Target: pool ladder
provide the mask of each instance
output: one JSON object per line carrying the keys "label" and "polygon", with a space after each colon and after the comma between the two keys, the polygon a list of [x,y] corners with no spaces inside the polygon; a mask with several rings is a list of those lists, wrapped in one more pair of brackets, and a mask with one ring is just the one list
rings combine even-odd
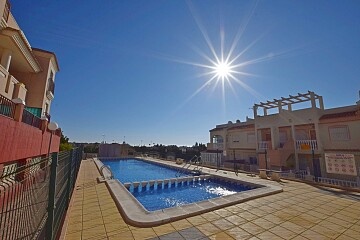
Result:
{"label": "pool ladder", "polygon": [[202,169],[202,165],[200,169],[200,167],[201,159],[200,161],[201,157],[200,155],[199,157],[195,155],[193,158],[191,158],[189,162],[185,163],[181,169],[179,169],[175,176],[178,177],[179,177],[185,172],[194,164],[195,166],[193,170],[194,171],[198,171],[199,173]]}
{"label": "pool ladder", "polygon": [[112,171],[110,167],[111,166],[106,165],[102,165],[104,166],[101,166],[100,171],[101,174],[104,179],[106,179],[106,176],[105,178],[103,170],[106,169],[110,172],[110,179],[114,179],[114,176]]}

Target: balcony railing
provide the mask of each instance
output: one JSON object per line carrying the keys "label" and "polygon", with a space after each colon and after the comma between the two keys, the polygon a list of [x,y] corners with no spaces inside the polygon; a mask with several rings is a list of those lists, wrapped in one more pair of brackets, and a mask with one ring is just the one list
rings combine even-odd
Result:
{"label": "balcony railing", "polygon": [[258,144],[258,149],[261,150],[269,149],[271,145],[271,141],[259,141]]}
{"label": "balcony railing", "polygon": [[12,101],[1,95],[0,96],[0,115],[3,115],[12,118],[14,117],[15,105]]}
{"label": "balcony railing", "polygon": [[317,140],[296,140],[296,146],[297,150],[316,150],[318,149],[318,145]]}
{"label": "balcony railing", "polygon": [[37,128],[41,129],[41,119],[31,113],[25,109],[23,111],[22,122],[30,125]]}
{"label": "balcony railing", "polygon": [[55,87],[55,84],[52,78],[49,78],[48,81],[48,89],[46,90],[50,91],[54,96]]}
{"label": "balcony railing", "polygon": [[10,12],[11,5],[10,5],[9,1],[6,1],[6,2],[3,14],[3,17],[7,23],[8,19]]}

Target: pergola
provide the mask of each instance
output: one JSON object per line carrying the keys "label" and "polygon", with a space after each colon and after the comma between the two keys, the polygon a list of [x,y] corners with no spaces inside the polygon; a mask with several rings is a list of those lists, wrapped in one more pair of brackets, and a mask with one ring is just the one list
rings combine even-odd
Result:
{"label": "pergola", "polygon": [[288,108],[286,109],[292,111],[292,105],[295,104],[304,102],[311,101],[312,108],[316,108],[316,100],[318,100],[320,109],[324,109],[323,101],[322,96],[318,95],[311,91],[307,91],[309,92],[303,94],[299,93],[295,96],[291,95],[288,96],[290,97],[282,97],[279,99],[274,99],[273,101],[261,102],[258,104],[254,104],[253,108],[254,112],[254,117],[258,116],[257,111],[259,107],[263,108],[264,114],[265,115],[267,115],[267,110],[269,109],[278,108],[280,113],[283,107],[284,106]]}

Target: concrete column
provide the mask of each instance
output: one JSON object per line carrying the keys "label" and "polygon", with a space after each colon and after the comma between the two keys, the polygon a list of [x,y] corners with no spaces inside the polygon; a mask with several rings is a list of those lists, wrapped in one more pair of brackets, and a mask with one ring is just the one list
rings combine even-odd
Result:
{"label": "concrete column", "polygon": [[278,102],[278,110],[280,114],[282,110],[282,103],[280,99]]}
{"label": "concrete column", "polygon": [[321,96],[319,96],[319,105],[320,109],[324,110],[324,108],[323,97]]}
{"label": "concrete column", "polygon": [[296,137],[295,128],[293,124],[291,124],[291,128],[292,138],[294,145],[295,162],[296,164],[296,170],[299,170],[299,165],[298,152],[296,146]]}
{"label": "concrete column", "polygon": [[316,108],[316,104],[314,92],[310,92],[310,97],[312,108]]}
{"label": "concrete column", "polygon": [[288,110],[291,111],[292,111],[292,105],[290,104],[288,104]]}
{"label": "concrete column", "polygon": [[264,106],[263,110],[264,116],[267,116],[267,110]]}
{"label": "concrete column", "polygon": [[12,51],[8,49],[5,49],[3,52],[2,56],[1,57],[1,64],[8,72],[9,70],[9,69],[11,61],[12,55]]}
{"label": "concrete column", "polygon": [[278,127],[271,127],[271,135],[272,149],[276,150],[278,148],[279,144],[279,131]]}
{"label": "concrete column", "polygon": [[25,102],[19,98],[11,100],[17,105],[15,105],[14,118],[15,121],[20,122],[22,121],[23,111],[25,107]]}
{"label": "concrete column", "polygon": [[255,106],[253,107],[254,119],[257,117],[257,106]]}
{"label": "concrete column", "polygon": [[321,140],[320,135],[319,125],[318,122],[314,122],[316,137],[318,148],[319,153],[321,150],[322,152],[322,144],[320,140]]}

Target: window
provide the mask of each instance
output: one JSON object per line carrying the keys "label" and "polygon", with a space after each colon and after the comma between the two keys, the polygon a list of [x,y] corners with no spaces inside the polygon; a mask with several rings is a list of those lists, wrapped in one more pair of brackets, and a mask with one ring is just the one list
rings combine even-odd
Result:
{"label": "window", "polygon": [[348,126],[332,126],[334,127],[329,127],[329,133],[331,141],[345,141],[350,140],[350,136]]}
{"label": "window", "polygon": [[233,135],[232,137],[232,141],[235,142],[239,142],[240,140],[240,136],[238,135]]}

